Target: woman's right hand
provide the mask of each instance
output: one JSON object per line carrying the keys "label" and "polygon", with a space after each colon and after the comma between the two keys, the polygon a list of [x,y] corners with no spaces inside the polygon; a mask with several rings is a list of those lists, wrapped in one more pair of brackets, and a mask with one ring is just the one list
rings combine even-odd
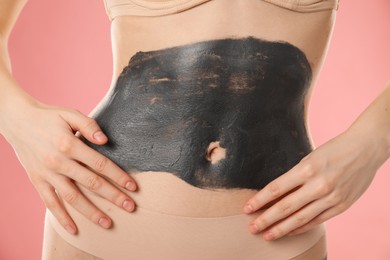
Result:
{"label": "woman's right hand", "polygon": [[135,206],[134,201],[124,193],[106,180],[108,178],[118,185],[131,191],[136,191],[135,181],[125,172],[109,159],[91,148],[81,141],[75,134],[76,132],[95,144],[102,145],[107,142],[107,138],[102,132],[95,120],[82,114],[78,110],[57,107],[35,102],[23,102],[23,105],[18,104],[17,109],[9,109],[6,116],[7,120],[2,127],[2,132],[7,141],[11,144],[21,163],[25,169],[32,183],[47,207],[61,224],[70,234],[75,234],[77,229],[75,224],[61,202],[58,194],[73,207],[93,222],[109,229],[112,223],[109,217],[89,201],[81,192],[74,182],[79,183],[100,196],[107,199],[127,211],[132,212]]}

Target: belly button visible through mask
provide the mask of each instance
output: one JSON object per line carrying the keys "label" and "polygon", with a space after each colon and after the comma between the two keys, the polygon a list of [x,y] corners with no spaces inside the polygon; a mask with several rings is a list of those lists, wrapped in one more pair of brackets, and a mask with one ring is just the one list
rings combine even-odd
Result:
{"label": "belly button visible through mask", "polygon": [[210,143],[207,149],[206,155],[206,159],[212,163],[210,164],[215,164],[226,157],[226,149],[221,147],[219,141],[215,141]]}

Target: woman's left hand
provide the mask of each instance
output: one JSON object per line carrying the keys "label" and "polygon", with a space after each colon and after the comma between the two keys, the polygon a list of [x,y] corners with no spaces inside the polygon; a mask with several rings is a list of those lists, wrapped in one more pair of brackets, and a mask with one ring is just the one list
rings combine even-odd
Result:
{"label": "woman's left hand", "polygon": [[359,131],[349,129],[315,149],[290,170],[267,185],[246,202],[254,208],[250,211],[243,210],[247,213],[254,212],[271,202],[278,201],[268,208],[258,217],[249,223],[248,229],[255,234],[263,231],[263,238],[267,240],[277,239],[287,234],[293,235],[305,232],[348,209],[366,190],[372,181],[378,169],[388,158],[388,149],[387,144],[381,140],[363,138]]}

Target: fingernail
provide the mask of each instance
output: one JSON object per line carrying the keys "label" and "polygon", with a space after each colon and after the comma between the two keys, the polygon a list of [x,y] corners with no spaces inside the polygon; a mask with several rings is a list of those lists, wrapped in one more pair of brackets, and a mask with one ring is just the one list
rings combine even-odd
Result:
{"label": "fingernail", "polygon": [[264,239],[269,240],[274,240],[275,238],[274,234],[269,231],[263,234]]}
{"label": "fingernail", "polygon": [[130,181],[128,181],[125,186],[127,189],[131,191],[135,191],[136,190],[136,186],[134,182]]}
{"label": "fingernail", "polygon": [[244,212],[247,213],[251,213],[253,210],[253,208],[251,204],[246,204],[244,208]]}
{"label": "fingernail", "polygon": [[100,217],[99,223],[102,227],[107,228],[111,227],[110,226],[110,222],[106,217],[102,217],[101,219]]}
{"label": "fingernail", "polygon": [[134,207],[134,203],[129,200],[125,200],[122,205],[124,209],[125,209],[130,212],[133,211]]}
{"label": "fingernail", "polygon": [[102,131],[98,131],[94,133],[93,138],[98,141],[105,141],[105,136],[103,132]]}
{"label": "fingernail", "polygon": [[65,228],[70,234],[75,234],[76,233],[76,229],[72,226],[70,225],[66,225]]}
{"label": "fingernail", "polygon": [[260,230],[259,229],[258,227],[255,223],[251,223],[249,227],[251,232],[256,233]]}

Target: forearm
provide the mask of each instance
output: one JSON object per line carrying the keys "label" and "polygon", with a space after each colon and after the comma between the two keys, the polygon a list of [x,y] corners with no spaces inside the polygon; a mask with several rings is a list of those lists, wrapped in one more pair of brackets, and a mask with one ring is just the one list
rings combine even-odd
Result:
{"label": "forearm", "polygon": [[390,156],[390,80],[381,93],[377,97],[359,116],[352,124],[349,128],[348,131],[355,134],[358,139],[355,141],[362,141],[363,143],[372,145],[376,147],[378,152],[383,159],[383,162],[387,160]]}
{"label": "forearm", "polygon": [[4,134],[5,129],[10,127],[12,123],[12,119],[18,120],[16,118],[12,118],[14,114],[13,112],[18,111],[16,110],[22,111],[28,107],[27,105],[32,104],[38,102],[35,100],[23,90],[12,76],[11,65],[5,39],[0,37],[0,116],[0,134]]}
{"label": "forearm", "polygon": [[13,121],[21,120],[18,116],[24,113],[13,113],[16,112],[25,112],[26,109],[29,109],[29,105],[37,102],[21,88],[12,75],[11,60],[8,51],[8,40],[19,15],[27,2],[27,0],[2,0],[0,6],[0,116],[0,134],[4,134],[5,129],[12,129]]}

